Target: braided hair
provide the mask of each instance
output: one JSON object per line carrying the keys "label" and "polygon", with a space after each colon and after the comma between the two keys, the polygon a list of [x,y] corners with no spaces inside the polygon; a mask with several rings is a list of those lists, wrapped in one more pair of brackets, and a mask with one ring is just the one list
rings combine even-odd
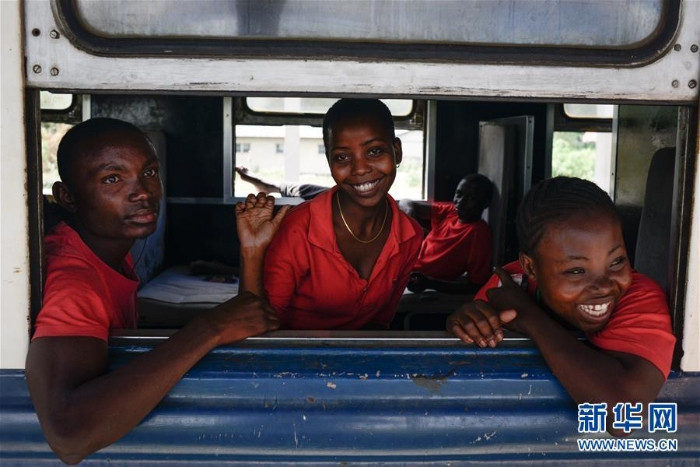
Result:
{"label": "braided hair", "polygon": [[394,140],[395,136],[394,124],[391,112],[387,106],[383,102],[378,99],[349,99],[345,98],[339,100],[333,104],[327,112],[323,121],[323,137],[327,158],[330,143],[329,139],[331,128],[335,126],[338,122],[359,117],[375,117],[380,124]]}
{"label": "braided hair", "polygon": [[516,228],[520,251],[528,255],[533,256],[548,227],[553,224],[563,222],[580,213],[592,213],[609,215],[619,221],[618,215],[614,205],[609,195],[594,183],[580,178],[560,176],[544,180],[535,185],[524,197],[519,207],[516,217]]}

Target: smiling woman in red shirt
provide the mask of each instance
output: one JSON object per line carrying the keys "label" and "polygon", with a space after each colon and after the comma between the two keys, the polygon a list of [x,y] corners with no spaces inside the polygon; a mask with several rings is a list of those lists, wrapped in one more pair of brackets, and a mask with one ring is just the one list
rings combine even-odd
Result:
{"label": "smiling woman in red shirt", "polygon": [[372,99],[341,99],[329,109],[324,119],[323,132],[327,160],[336,186],[312,200],[299,205],[288,214],[268,250],[265,260],[265,288],[269,301],[277,311],[282,322],[290,329],[387,329],[417,257],[422,239],[422,231],[419,225],[402,212],[388,192],[394,181],[397,168],[402,159],[401,140],[395,137],[393,121],[389,110],[381,101]]}

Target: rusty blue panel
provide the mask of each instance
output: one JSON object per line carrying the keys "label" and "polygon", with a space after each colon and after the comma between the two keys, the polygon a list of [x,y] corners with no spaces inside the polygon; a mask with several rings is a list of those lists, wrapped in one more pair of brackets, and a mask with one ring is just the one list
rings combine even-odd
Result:
{"label": "rusty blue panel", "polygon": [[[91,456],[84,465],[201,465],[310,463],[399,464],[491,463],[530,464],[604,463],[613,460],[616,464],[695,463],[700,456],[700,374],[673,373],[657,400],[678,403],[678,432],[649,434],[646,429],[633,433],[632,438],[677,438],[677,452],[583,453],[577,449],[577,409],[534,348],[519,346],[489,350],[463,346],[428,347],[412,346],[327,346],[314,344],[289,346],[260,343],[219,348],[200,361],[137,428],[113,445]],[[27,391],[23,371],[0,371],[0,465],[59,465],[43,439]],[[151,344],[111,346],[111,362],[116,367],[152,348]],[[603,434],[586,437],[609,438]]]}

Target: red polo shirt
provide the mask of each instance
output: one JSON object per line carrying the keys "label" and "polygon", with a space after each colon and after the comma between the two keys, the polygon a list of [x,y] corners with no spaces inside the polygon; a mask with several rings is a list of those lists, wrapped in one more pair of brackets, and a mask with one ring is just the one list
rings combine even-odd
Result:
{"label": "red polo shirt", "polygon": [[288,213],[268,249],[265,260],[265,288],[270,302],[277,311],[282,322],[292,329],[342,329],[346,330],[359,329],[369,323],[387,327],[395,313],[396,307],[403,292],[418,254],[422,238],[422,231],[418,224],[398,209],[395,201],[387,194],[393,214],[390,233],[368,280],[362,279],[354,268],[343,256],[338,247],[332,221],[332,197],[338,188],[334,188],[296,207]]}
{"label": "red polo shirt", "polygon": [[136,293],[139,282],[133,271],[134,267],[130,255],[125,258],[122,266],[124,270],[130,271],[130,277],[125,276],[107,266],[83,241],[74,229],[62,222],[51,230],[45,237],[46,272],[43,305],[36,320],[33,338],[61,336],[83,336],[94,337],[106,341],[112,329],[132,329],[137,327]]}
{"label": "red polo shirt", "polygon": [[481,285],[485,283],[491,275],[492,243],[492,236],[488,224],[482,219],[468,223],[461,223],[453,203],[433,203],[431,207],[431,228],[422,245],[416,265],[415,270],[429,277],[448,281],[457,279],[466,272],[468,281],[474,284]]}

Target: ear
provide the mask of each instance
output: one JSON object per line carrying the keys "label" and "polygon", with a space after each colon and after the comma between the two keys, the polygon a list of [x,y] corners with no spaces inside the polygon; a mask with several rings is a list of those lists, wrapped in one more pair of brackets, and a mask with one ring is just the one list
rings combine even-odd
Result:
{"label": "ear", "polygon": [[535,263],[533,258],[522,252],[519,252],[519,261],[522,268],[526,275],[535,279],[536,279],[535,267]]}
{"label": "ear", "polygon": [[54,198],[58,204],[71,213],[75,213],[77,210],[77,208],[73,194],[68,186],[64,182],[58,181],[53,184],[52,189],[52,193]]}
{"label": "ear", "polygon": [[401,141],[397,136],[392,143],[394,151],[395,156],[395,160],[394,163],[399,165],[402,161],[402,155],[403,157],[402,149],[402,145]]}

